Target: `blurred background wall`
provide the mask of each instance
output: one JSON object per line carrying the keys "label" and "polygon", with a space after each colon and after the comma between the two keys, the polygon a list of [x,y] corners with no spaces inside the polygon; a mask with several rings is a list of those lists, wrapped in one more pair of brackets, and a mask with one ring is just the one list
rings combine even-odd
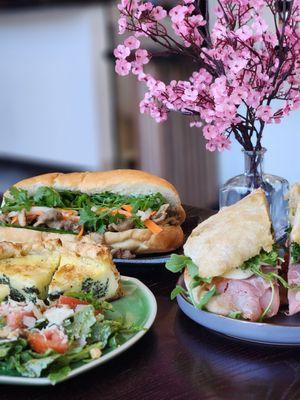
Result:
{"label": "blurred background wall", "polygon": [[[217,207],[218,186],[230,177],[243,171],[243,162],[240,148],[234,144],[232,151],[221,154],[213,154],[205,151],[205,142],[199,129],[190,129],[186,117],[173,113],[167,123],[157,124],[148,117],[139,114],[138,104],[143,95],[144,88],[132,77],[120,78],[115,73],[112,53],[114,46],[118,43],[116,2],[84,1],[18,0],[0,0],[0,169],[0,192],[22,178],[36,174],[56,170],[64,171],[81,170],[105,170],[117,167],[141,168],[169,179],[176,185],[185,203],[205,207]],[[268,149],[266,156],[266,168],[269,172],[283,176],[293,182],[299,180],[297,168],[300,116],[300,110],[279,125],[267,127],[264,143]],[[192,67],[185,59],[165,59],[153,59],[151,68],[154,74],[164,80],[188,77]],[[213,7],[215,0],[209,0],[209,7]]]}

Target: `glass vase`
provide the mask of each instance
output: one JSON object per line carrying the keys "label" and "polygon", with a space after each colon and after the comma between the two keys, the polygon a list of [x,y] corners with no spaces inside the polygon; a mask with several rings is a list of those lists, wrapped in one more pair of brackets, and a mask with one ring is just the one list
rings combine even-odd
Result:
{"label": "glass vase", "polygon": [[272,220],[275,236],[277,240],[284,236],[288,225],[288,208],[285,196],[289,188],[289,182],[285,179],[274,175],[263,173],[263,160],[266,150],[264,148],[258,151],[249,151],[243,150],[244,154],[245,170],[243,174],[234,177],[230,179],[220,188],[219,197],[219,204],[220,208],[234,204],[257,188],[261,187],[265,191],[270,207],[270,213]]}

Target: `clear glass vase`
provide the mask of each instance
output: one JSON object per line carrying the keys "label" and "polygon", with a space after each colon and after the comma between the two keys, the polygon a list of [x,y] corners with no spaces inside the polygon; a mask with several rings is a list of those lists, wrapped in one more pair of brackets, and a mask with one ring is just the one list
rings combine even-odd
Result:
{"label": "clear glass vase", "polygon": [[234,177],[230,179],[220,188],[219,197],[219,204],[220,208],[234,204],[257,188],[262,187],[266,194],[270,207],[270,212],[276,239],[280,239],[284,236],[288,223],[288,212],[287,201],[285,200],[285,196],[289,188],[289,182],[285,179],[274,175],[263,173],[263,160],[266,150],[264,148],[256,152],[243,150],[245,162],[245,170],[243,174]]}

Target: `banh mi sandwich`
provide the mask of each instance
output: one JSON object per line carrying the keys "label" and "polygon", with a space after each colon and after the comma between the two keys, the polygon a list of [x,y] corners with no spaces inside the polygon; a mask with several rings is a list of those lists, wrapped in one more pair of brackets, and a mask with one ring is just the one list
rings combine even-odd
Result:
{"label": "banh mi sandwich", "polygon": [[[172,255],[166,266],[172,272],[184,271],[184,279],[187,290],[187,294],[195,307],[233,318],[240,318],[253,321],[261,320],[266,317],[271,317],[277,314],[280,302],[278,285],[277,280],[282,278],[278,275],[278,254],[272,234],[268,203],[265,195],[262,189],[258,189],[234,205],[222,209],[216,214],[199,224],[193,231],[184,246],[184,256]],[[181,292],[185,290],[178,285],[171,294],[172,299]]]}
{"label": "banh mi sandwich", "polygon": [[48,299],[54,300],[66,293],[85,293],[99,300],[112,300],[122,295],[120,276],[113,263],[110,252],[106,247],[92,243],[78,243],[66,242],[62,244],[60,240],[50,240],[31,243],[0,242],[0,302],[7,298],[17,302],[28,301],[36,302],[38,298],[42,300]]}
{"label": "banh mi sandwich", "polygon": [[289,235],[288,241],[289,249],[288,283],[289,285],[288,294],[289,312],[289,316],[300,312],[300,184],[295,184],[290,190],[286,198],[289,200],[289,216],[291,229]]}
{"label": "banh mi sandwich", "polygon": [[129,257],[135,254],[157,253],[171,251],[181,246],[183,242],[183,234],[181,225],[185,218],[185,213],[181,205],[179,196],[175,188],[165,180],[145,172],[134,170],[115,170],[106,172],[51,173],[27,179],[16,184],[5,193],[1,209],[0,220],[2,226],[24,228],[50,232],[70,233],[79,237],[86,234],[92,235],[95,240],[111,247],[115,257]]}

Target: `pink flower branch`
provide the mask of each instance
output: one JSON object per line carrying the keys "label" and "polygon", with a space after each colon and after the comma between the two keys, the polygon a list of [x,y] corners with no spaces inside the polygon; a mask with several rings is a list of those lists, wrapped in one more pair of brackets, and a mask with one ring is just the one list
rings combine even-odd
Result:
{"label": "pink flower branch", "polygon": [[[300,0],[290,0],[288,8],[285,0],[281,11],[278,11],[278,0],[219,0],[215,12],[217,18],[210,30],[207,10],[204,16],[201,11],[200,0],[184,0],[168,11],[147,1],[141,0],[122,0],[118,7],[120,11],[119,33],[132,32],[133,36],[128,37],[115,51],[116,61],[116,72],[122,75],[135,74],[138,80],[146,85],[147,91],[140,105],[141,112],[149,115],[158,122],[166,121],[170,111],[176,111],[192,117],[191,125],[201,128],[207,141],[207,149],[211,151],[229,148],[231,135],[247,150],[259,150],[262,146],[263,131],[266,125],[280,120],[300,105]],[[159,55],[174,54],[191,59],[195,68],[191,76],[178,81],[164,82],[146,72],[146,65],[151,61],[151,54],[141,47],[143,38],[150,39],[164,50]],[[264,18],[266,11],[271,12],[274,27],[269,27]],[[279,100],[281,104],[279,109],[272,108],[273,100]]]}

